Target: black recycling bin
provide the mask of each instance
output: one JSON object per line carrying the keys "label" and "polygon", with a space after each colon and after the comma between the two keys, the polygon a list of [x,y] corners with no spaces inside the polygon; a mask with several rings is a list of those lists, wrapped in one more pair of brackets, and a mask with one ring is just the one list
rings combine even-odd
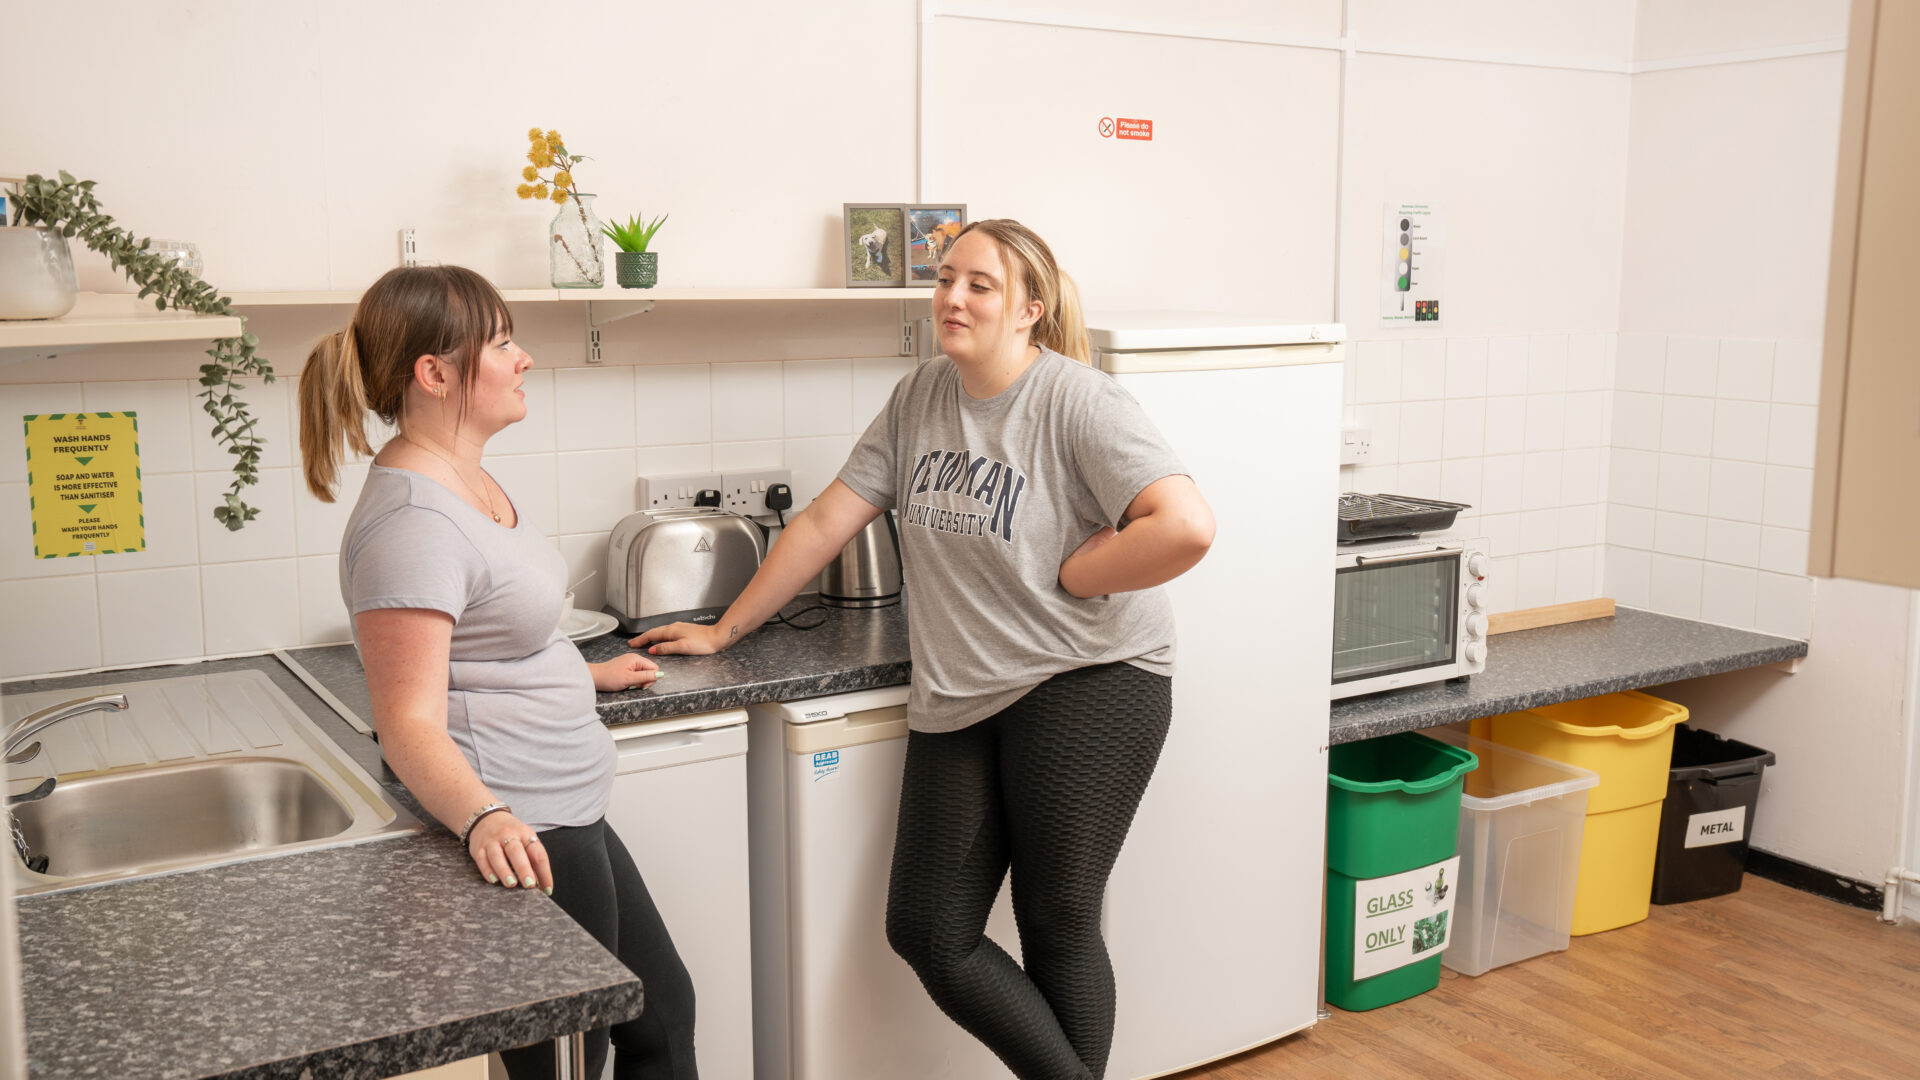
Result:
{"label": "black recycling bin", "polygon": [[1653,904],[1674,904],[1737,892],[1741,886],[1764,766],[1775,764],[1775,755],[1769,751],[1681,723],[1675,729],[1672,759],[1661,821],[1652,890]]}

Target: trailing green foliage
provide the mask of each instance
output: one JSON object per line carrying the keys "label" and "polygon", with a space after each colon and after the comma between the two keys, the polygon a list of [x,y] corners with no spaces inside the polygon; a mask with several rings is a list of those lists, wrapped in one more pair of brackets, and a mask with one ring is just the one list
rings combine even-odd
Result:
{"label": "trailing green foliage", "polygon": [[[78,181],[63,169],[56,180],[30,174],[21,187],[14,224],[41,225],[59,229],[66,238],[78,238],[92,250],[106,256],[115,269],[124,271],[143,297],[153,296],[157,310],[174,308],[206,315],[232,315],[230,300],[175,261],[148,251],[151,241],[114,224],[114,219],[102,211],[91,180]],[[258,466],[265,439],[255,431],[256,421],[234,393],[245,388],[235,376],[253,375],[268,383],[275,380],[270,362],[257,352],[258,338],[250,332],[214,341],[208,352],[213,361],[200,367],[203,409],[214,420],[213,437],[236,457],[233,480],[213,516],[230,530],[238,531],[259,512],[240,498],[242,488],[258,483]]]}
{"label": "trailing green foliage", "polygon": [[603,233],[614,241],[621,250],[636,253],[645,252],[653,236],[664,223],[668,215],[662,215],[651,222],[646,222],[643,215],[634,215],[625,225],[616,221],[603,226]]}

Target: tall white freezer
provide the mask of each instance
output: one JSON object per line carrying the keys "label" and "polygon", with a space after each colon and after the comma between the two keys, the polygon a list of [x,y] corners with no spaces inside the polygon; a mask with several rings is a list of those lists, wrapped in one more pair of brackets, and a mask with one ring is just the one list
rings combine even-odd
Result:
{"label": "tall white freezer", "polygon": [[1318,1009],[1334,577],[1331,562],[1337,516],[1343,327],[1285,326],[1220,314],[1143,312],[1089,317],[1096,366],[1111,373],[1136,398],[1187,466],[1217,517],[1215,545],[1199,566],[1168,585],[1178,628],[1173,719],[1167,742],[1109,885],[1105,925],[1118,985],[1116,1036],[1108,1076],[1138,1080],[1213,1060],[1313,1025]]}

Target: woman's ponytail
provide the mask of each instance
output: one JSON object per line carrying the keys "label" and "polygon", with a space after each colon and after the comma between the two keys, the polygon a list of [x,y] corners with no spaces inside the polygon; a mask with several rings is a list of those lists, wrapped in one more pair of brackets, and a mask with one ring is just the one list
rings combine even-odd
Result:
{"label": "woman's ponytail", "polygon": [[346,448],[364,456],[373,453],[365,432],[368,398],[354,326],[323,337],[315,345],[301,374],[299,387],[300,443],[305,478],[309,491],[320,501],[331,503]]}
{"label": "woman's ponytail", "polygon": [[1077,286],[1066,270],[1057,270],[1057,297],[1055,305],[1043,322],[1048,340],[1037,340],[1047,347],[1082,364],[1092,366],[1091,348]]}

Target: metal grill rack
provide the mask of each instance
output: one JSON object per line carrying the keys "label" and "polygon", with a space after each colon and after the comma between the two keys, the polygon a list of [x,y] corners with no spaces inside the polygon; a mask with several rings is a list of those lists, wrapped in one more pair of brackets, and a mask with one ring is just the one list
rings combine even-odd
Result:
{"label": "metal grill rack", "polygon": [[1443,530],[1451,526],[1459,511],[1469,508],[1469,504],[1404,496],[1345,493],[1340,496],[1338,532],[1338,540],[1343,542],[1389,536],[1413,535],[1426,531]]}

